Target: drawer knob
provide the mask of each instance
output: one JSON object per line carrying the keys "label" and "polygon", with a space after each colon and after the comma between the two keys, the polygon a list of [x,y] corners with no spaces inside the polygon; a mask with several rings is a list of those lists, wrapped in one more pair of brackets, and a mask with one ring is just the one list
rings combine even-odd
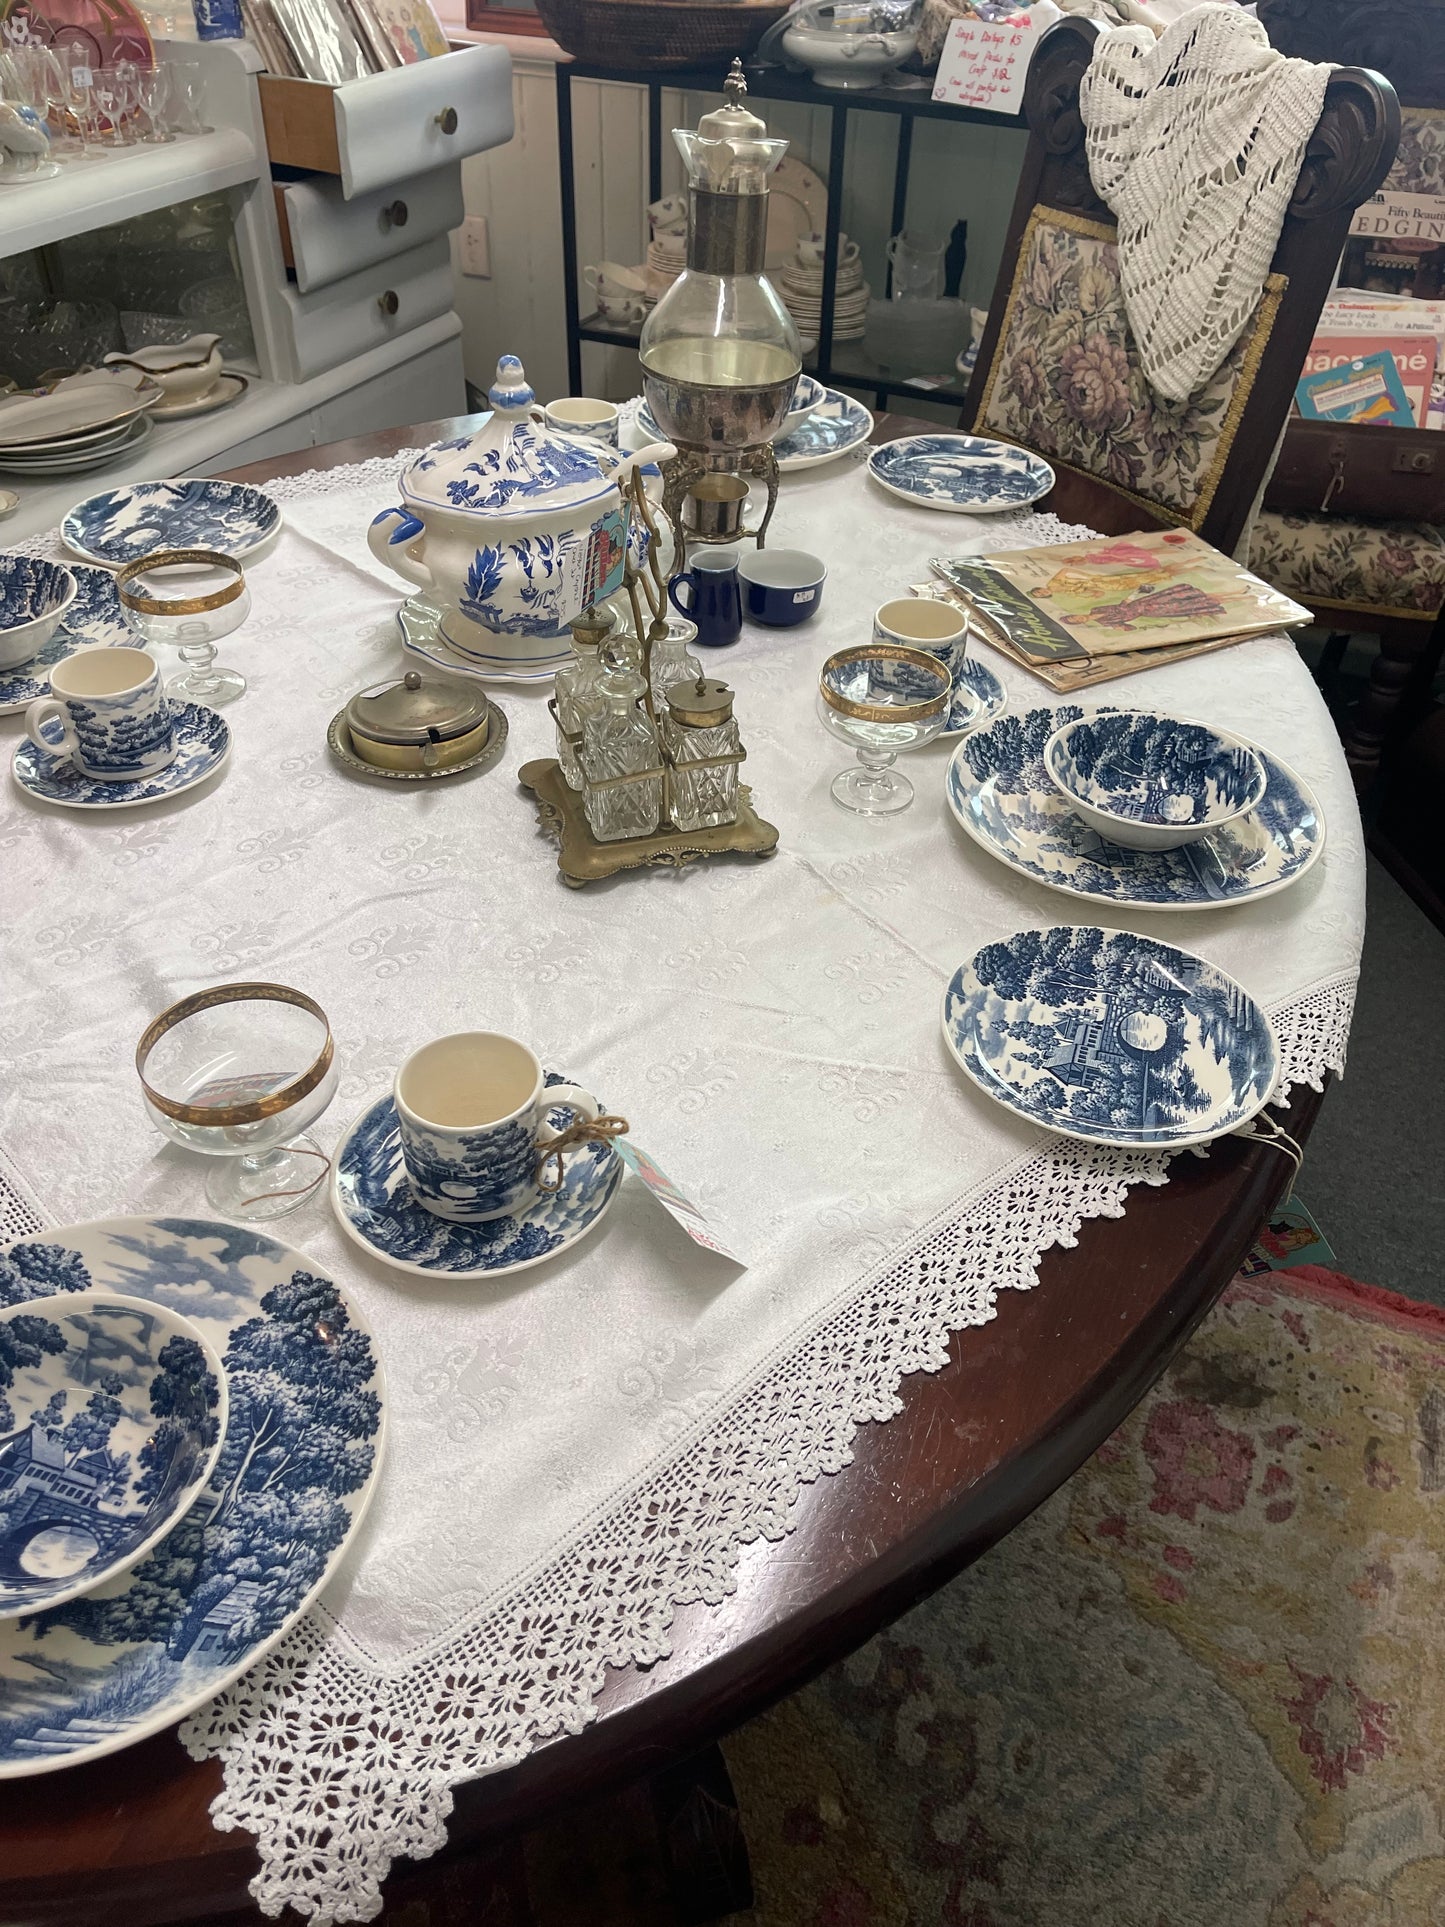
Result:
{"label": "drawer knob", "polygon": [[388,227],[404,227],[407,223],[409,216],[407,205],[403,199],[397,199],[382,210],[383,220]]}
{"label": "drawer knob", "polygon": [[383,314],[390,316],[395,316],[399,309],[399,298],[396,292],[392,290],[387,290],[378,297],[378,306]]}
{"label": "drawer knob", "polygon": [[435,122],[444,134],[453,135],[457,130],[459,123],[459,117],[455,108],[448,106],[435,116]]}

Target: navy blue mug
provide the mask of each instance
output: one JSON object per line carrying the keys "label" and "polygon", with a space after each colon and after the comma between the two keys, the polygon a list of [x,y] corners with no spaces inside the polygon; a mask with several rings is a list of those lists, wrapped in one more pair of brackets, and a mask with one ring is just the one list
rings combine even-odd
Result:
{"label": "navy blue mug", "polygon": [[[718,647],[737,643],[741,631],[742,607],[738,568],[738,551],[731,549],[705,550],[694,557],[690,568],[676,576],[669,586],[669,595],[676,608],[697,626],[696,642],[701,646]],[[690,601],[682,601],[678,592],[686,584]]]}
{"label": "navy blue mug", "polygon": [[768,626],[795,626],[809,620],[820,608],[827,572],[824,563],[817,557],[799,550],[771,550],[748,554],[739,565],[747,618]]}

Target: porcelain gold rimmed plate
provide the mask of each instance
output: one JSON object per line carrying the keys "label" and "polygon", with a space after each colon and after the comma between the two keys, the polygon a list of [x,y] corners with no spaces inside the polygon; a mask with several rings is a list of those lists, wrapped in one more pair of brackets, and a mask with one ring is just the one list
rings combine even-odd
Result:
{"label": "porcelain gold rimmed plate", "polygon": [[124,382],[88,382],[42,394],[16,394],[0,400],[0,445],[12,450],[34,447],[55,439],[125,423],[146,410],[147,398]]}
{"label": "porcelain gold rimmed plate", "polygon": [[1049,777],[1043,763],[1043,748],[1057,727],[1087,713],[1074,704],[1004,715],[986,728],[974,730],[958,743],[946,773],[946,799],[958,823],[980,847],[1022,876],[1075,896],[1120,908],[1159,910],[1205,909],[1255,901],[1288,887],[1306,874],[1325,848],[1325,823],[1317,801],[1304,781],[1278,758],[1256,745],[1267,774],[1266,792],[1260,804],[1220,830],[1175,850],[1144,852],[1110,843],[1085,824]]}
{"label": "porcelain gold rimmed plate", "polygon": [[225,1371],[205,1335],[177,1311],[104,1288],[0,1307],[0,1353],[7,1361],[8,1434],[0,1443],[0,1617],[49,1611],[119,1577],[142,1559],[175,1527],[209,1482],[221,1449],[228,1410]]}
{"label": "porcelain gold rimmed plate", "polygon": [[82,648],[93,646],[142,647],[141,640],[125,620],[118,601],[113,573],[102,568],[71,562],[66,565],[77,583],[77,594],[54,634],[32,659],[0,673],[0,716],[22,712],[29,703],[49,693],[49,671],[55,664]]}
{"label": "porcelain gold rimmed plate", "polygon": [[209,548],[240,561],[256,557],[270,546],[282,526],[281,510],[270,496],[251,485],[202,477],[131,484],[98,494],[76,505],[63,520],[60,535],[68,548],[86,560],[115,568],[159,549]]}
{"label": "porcelain gold rimmed plate", "polygon": [[1232,977],[1192,953],[1136,934],[1086,925],[1022,931],[984,947],[954,973],[943,995],[942,1020],[946,1042],[959,1064],[982,1091],[1030,1123],[1099,1145],[1171,1151],[1201,1144],[1247,1124],[1267,1103],[1279,1073],[1278,1047],[1269,1019]]}
{"label": "porcelain gold rimmed plate", "polygon": [[909,437],[885,443],[873,451],[868,463],[870,475],[888,492],[915,505],[951,513],[994,514],[1028,507],[1054,488],[1054,470],[1040,457],[1002,442],[967,435],[938,433]]}
{"label": "porcelain gold rimmed plate", "polygon": [[[624,1162],[612,1145],[592,1141],[567,1155],[562,1189],[553,1196],[540,1196],[528,1209],[474,1225],[444,1221],[414,1202],[404,1167],[394,1103],[390,1094],[373,1102],[352,1124],[334,1156],[331,1201],[344,1233],[374,1257],[413,1275],[457,1283],[489,1280],[531,1268],[573,1246],[600,1223],[622,1182]],[[551,1121],[561,1129],[570,1115],[557,1110]],[[564,1081],[549,1072],[548,1084]]]}
{"label": "porcelain gold rimmed plate", "polygon": [[208,1339],[228,1375],[230,1402],[225,1434],[214,1478],[180,1523],[124,1580],[32,1619],[0,1621],[0,1779],[41,1774],[130,1746],[192,1713],[258,1661],[297,1622],[339,1567],[374,1494],[384,1444],[385,1394],[381,1365],[364,1318],[325,1271],[302,1253],[259,1230],[190,1217],[134,1217],[70,1226],[11,1246],[0,1262],[0,1300],[48,1300],[96,1287],[179,1311]]}
{"label": "porcelain gold rimmed plate", "polygon": [[99,812],[137,808],[150,803],[171,800],[200,785],[222,770],[230,757],[231,737],[227,723],[217,712],[198,704],[172,702],[176,733],[176,754],[170,765],[150,776],[122,782],[97,780],[82,773],[67,756],[46,754],[26,737],[17,744],[12,760],[12,775],[19,786],[35,799],[64,807]]}

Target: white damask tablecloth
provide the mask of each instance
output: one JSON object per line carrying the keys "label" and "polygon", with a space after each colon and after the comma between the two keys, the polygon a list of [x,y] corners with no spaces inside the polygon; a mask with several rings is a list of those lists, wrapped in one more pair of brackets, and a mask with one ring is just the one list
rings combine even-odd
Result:
{"label": "white damask tablecloth", "polygon": [[[926,578],[928,557],[1061,536],[1056,522],[939,516],[882,495],[853,461],[786,479],[772,540],[818,551],[831,569],[822,616],[798,632],[752,631],[717,665],[734,684],[758,808],[782,829],[775,858],[629,875],[576,894],[562,887],[515,768],[551,748],[543,691],[499,688],[512,736],[496,771],[418,792],[346,776],[328,758],[324,728],[346,696],[398,666],[397,591],[365,551],[365,525],[393,497],[390,461],[278,483],[288,527],[252,575],[254,614],[224,648],[252,680],[230,718],[235,755],[220,783],[172,807],[90,818],[33,805],[7,784],[0,809],[6,926],[0,1143],[19,1189],[48,1222],[203,1208],[199,1162],[163,1145],[144,1122],[131,1053],[148,1018],[184,993],[227,978],[273,978],[310,991],[331,1014],[342,1070],[339,1098],[316,1129],[328,1148],[418,1042],[466,1026],[509,1030],[631,1119],[634,1137],[714,1216],[747,1270],[696,1249],[629,1178],[604,1228],[570,1255],[492,1286],[432,1285],[365,1260],[315,1199],[274,1228],[335,1273],[376,1331],[390,1386],[389,1446],[381,1491],[339,1583],[274,1654],[184,1729],[188,1745],[225,1761],[217,1824],[252,1829],[263,1857],[257,1900],[345,1920],[373,1915],[390,1858],[440,1846],[454,1783],[523,1756],[541,1736],[585,1724],[605,1666],[662,1654],[674,1605],[725,1594],[741,1542],[784,1533],[799,1484],[846,1463],[857,1423],[892,1415],[901,1374],[942,1365],[949,1331],[991,1318],[998,1290],[1033,1285],[1037,1256],[1091,1214],[1118,1214],[1132,1182],[1164,1182],[1164,1160],[1039,1137],[992,1105],[958,1074],[940,1039],[939,1002],[951,970],[980,944],[1034,923],[1101,920],[1186,944],[1235,974],[1276,1020],[1292,1083],[1341,1067],[1364,921],[1358,814],[1329,718],[1288,640],[1267,639],[1107,687],[1101,699],[1141,698],[1237,728],[1292,762],[1317,790],[1329,824],[1327,853],[1299,885],[1256,906],[1181,915],[1106,914],[1013,877],[956,830],[942,800],[946,745],[910,759],[919,803],[901,818],[859,821],[832,805],[827,784],[847,757],[813,716],[817,666],[825,653],[865,637],[874,605]],[[1016,705],[1051,700],[1036,680],[994,658]]]}

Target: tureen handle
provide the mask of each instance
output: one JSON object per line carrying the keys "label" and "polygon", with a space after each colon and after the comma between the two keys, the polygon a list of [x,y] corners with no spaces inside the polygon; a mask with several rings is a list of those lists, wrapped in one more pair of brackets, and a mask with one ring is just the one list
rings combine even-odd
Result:
{"label": "tureen handle", "polygon": [[394,507],[382,511],[372,522],[367,532],[368,547],[375,558],[412,583],[424,589],[432,589],[434,585],[429,570],[407,549],[426,533],[423,522],[402,508]]}

